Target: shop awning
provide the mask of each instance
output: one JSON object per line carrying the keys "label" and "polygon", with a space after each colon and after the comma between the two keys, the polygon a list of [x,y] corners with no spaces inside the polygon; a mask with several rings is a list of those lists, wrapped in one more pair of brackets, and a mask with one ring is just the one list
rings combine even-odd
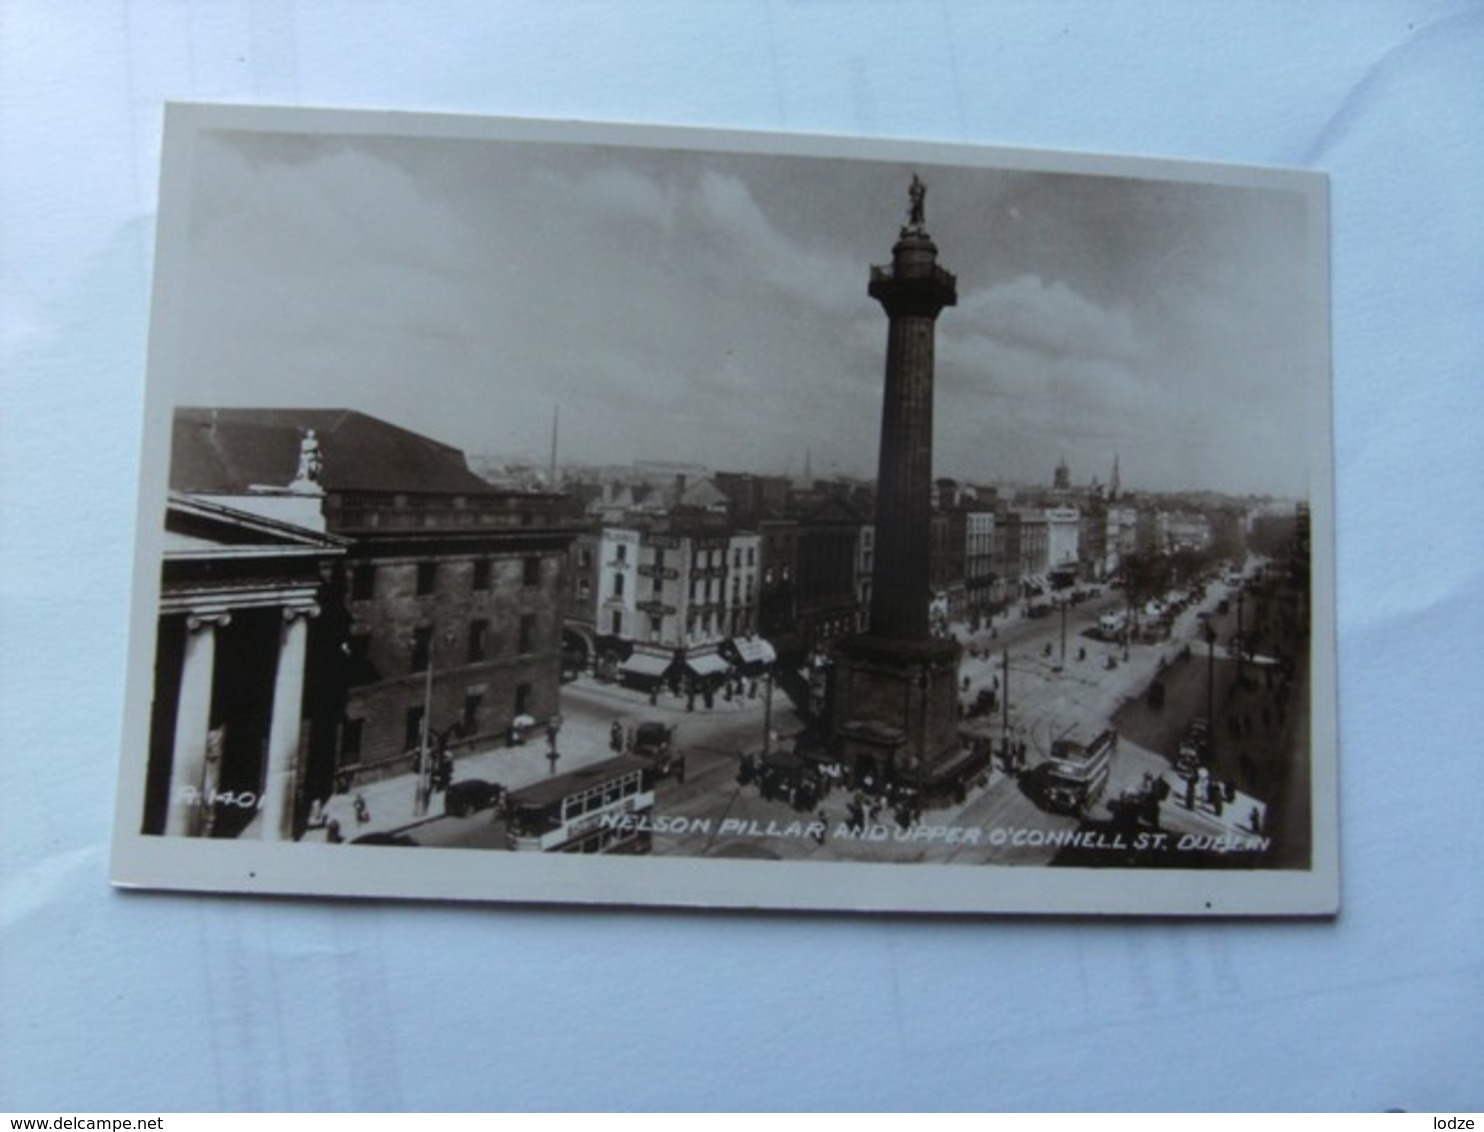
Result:
{"label": "shop awning", "polygon": [[776,651],[771,643],[759,636],[749,638],[733,638],[731,644],[736,650],[742,664],[750,665],[754,664],[765,665],[774,663],[777,658]]}
{"label": "shop awning", "polygon": [[662,677],[670,666],[671,660],[667,657],[635,652],[619,666],[621,673],[652,678]]}
{"label": "shop awning", "polygon": [[703,677],[725,673],[729,668],[728,662],[719,655],[713,653],[687,658],[686,665],[695,676]]}

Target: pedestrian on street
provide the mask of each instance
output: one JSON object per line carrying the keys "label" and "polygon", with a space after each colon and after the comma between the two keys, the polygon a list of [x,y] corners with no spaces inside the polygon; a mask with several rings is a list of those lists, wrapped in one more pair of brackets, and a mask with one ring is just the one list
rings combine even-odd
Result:
{"label": "pedestrian on street", "polygon": [[371,817],[368,805],[362,794],[358,792],[354,797],[353,803],[355,816],[359,825],[369,823]]}

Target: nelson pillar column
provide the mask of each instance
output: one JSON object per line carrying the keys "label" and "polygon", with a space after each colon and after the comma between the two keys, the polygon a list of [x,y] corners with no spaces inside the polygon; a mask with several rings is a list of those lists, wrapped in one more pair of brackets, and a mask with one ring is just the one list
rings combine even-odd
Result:
{"label": "nelson pillar column", "polygon": [[860,781],[898,779],[931,791],[952,788],[951,777],[960,749],[957,734],[957,643],[930,635],[929,620],[935,327],[942,309],[956,304],[956,278],[937,264],[937,248],[924,227],[925,185],[914,175],[911,186],[909,218],[893,248],[891,265],[872,267],[867,293],[881,304],[889,320],[877,484],[872,599],[868,632],[842,641],[837,648],[833,723],[838,746]]}

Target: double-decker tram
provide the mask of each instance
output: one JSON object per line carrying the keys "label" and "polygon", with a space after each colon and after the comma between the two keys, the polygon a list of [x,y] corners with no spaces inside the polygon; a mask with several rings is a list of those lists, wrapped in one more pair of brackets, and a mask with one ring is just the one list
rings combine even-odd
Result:
{"label": "double-decker tram", "polygon": [[650,852],[650,830],[654,799],[651,764],[647,760],[630,754],[604,760],[549,778],[508,794],[505,811],[510,849],[552,852],[641,854]]}
{"label": "double-decker tram", "polygon": [[1110,729],[1102,732],[1087,745],[1065,738],[1053,741],[1050,758],[1044,765],[1043,789],[1045,800],[1051,809],[1084,816],[1101,797],[1108,783],[1112,761],[1117,752],[1118,738],[1116,732]]}

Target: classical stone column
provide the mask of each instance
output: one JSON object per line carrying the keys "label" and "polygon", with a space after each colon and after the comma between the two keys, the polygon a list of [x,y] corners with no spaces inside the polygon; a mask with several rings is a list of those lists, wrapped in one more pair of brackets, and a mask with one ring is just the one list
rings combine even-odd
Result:
{"label": "classical stone column", "polygon": [[230,622],[230,614],[224,612],[210,615],[188,614],[174,733],[170,793],[165,833],[174,836],[201,836],[207,827],[208,800],[202,795],[208,781],[207,757],[214,672],[216,630]]}
{"label": "classical stone column", "polygon": [[924,228],[924,184],[913,176],[909,220],[892,249],[892,264],[872,267],[867,290],[889,317],[875,516],[875,551],[868,632],[835,640],[834,738],[838,752],[859,779],[915,784],[927,796],[947,794],[962,782],[964,770],[958,763],[957,642],[931,635],[929,621],[935,325],[942,310],[957,304],[956,277],[937,264],[938,249]]}
{"label": "classical stone column", "polygon": [[935,323],[943,307],[956,305],[956,280],[937,264],[937,248],[918,221],[902,230],[889,267],[873,267],[868,291],[889,317],[875,522],[876,540],[870,631],[876,637],[908,641],[926,639],[929,635],[929,552],[931,516]]}
{"label": "classical stone column", "polygon": [[298,761],[303,700],[308,619],[318,614],[318,606],[284,606],[274,686],[274,692],[264,780],[260,829],[262,840],[292,840],[295,794],[298,778]]}

